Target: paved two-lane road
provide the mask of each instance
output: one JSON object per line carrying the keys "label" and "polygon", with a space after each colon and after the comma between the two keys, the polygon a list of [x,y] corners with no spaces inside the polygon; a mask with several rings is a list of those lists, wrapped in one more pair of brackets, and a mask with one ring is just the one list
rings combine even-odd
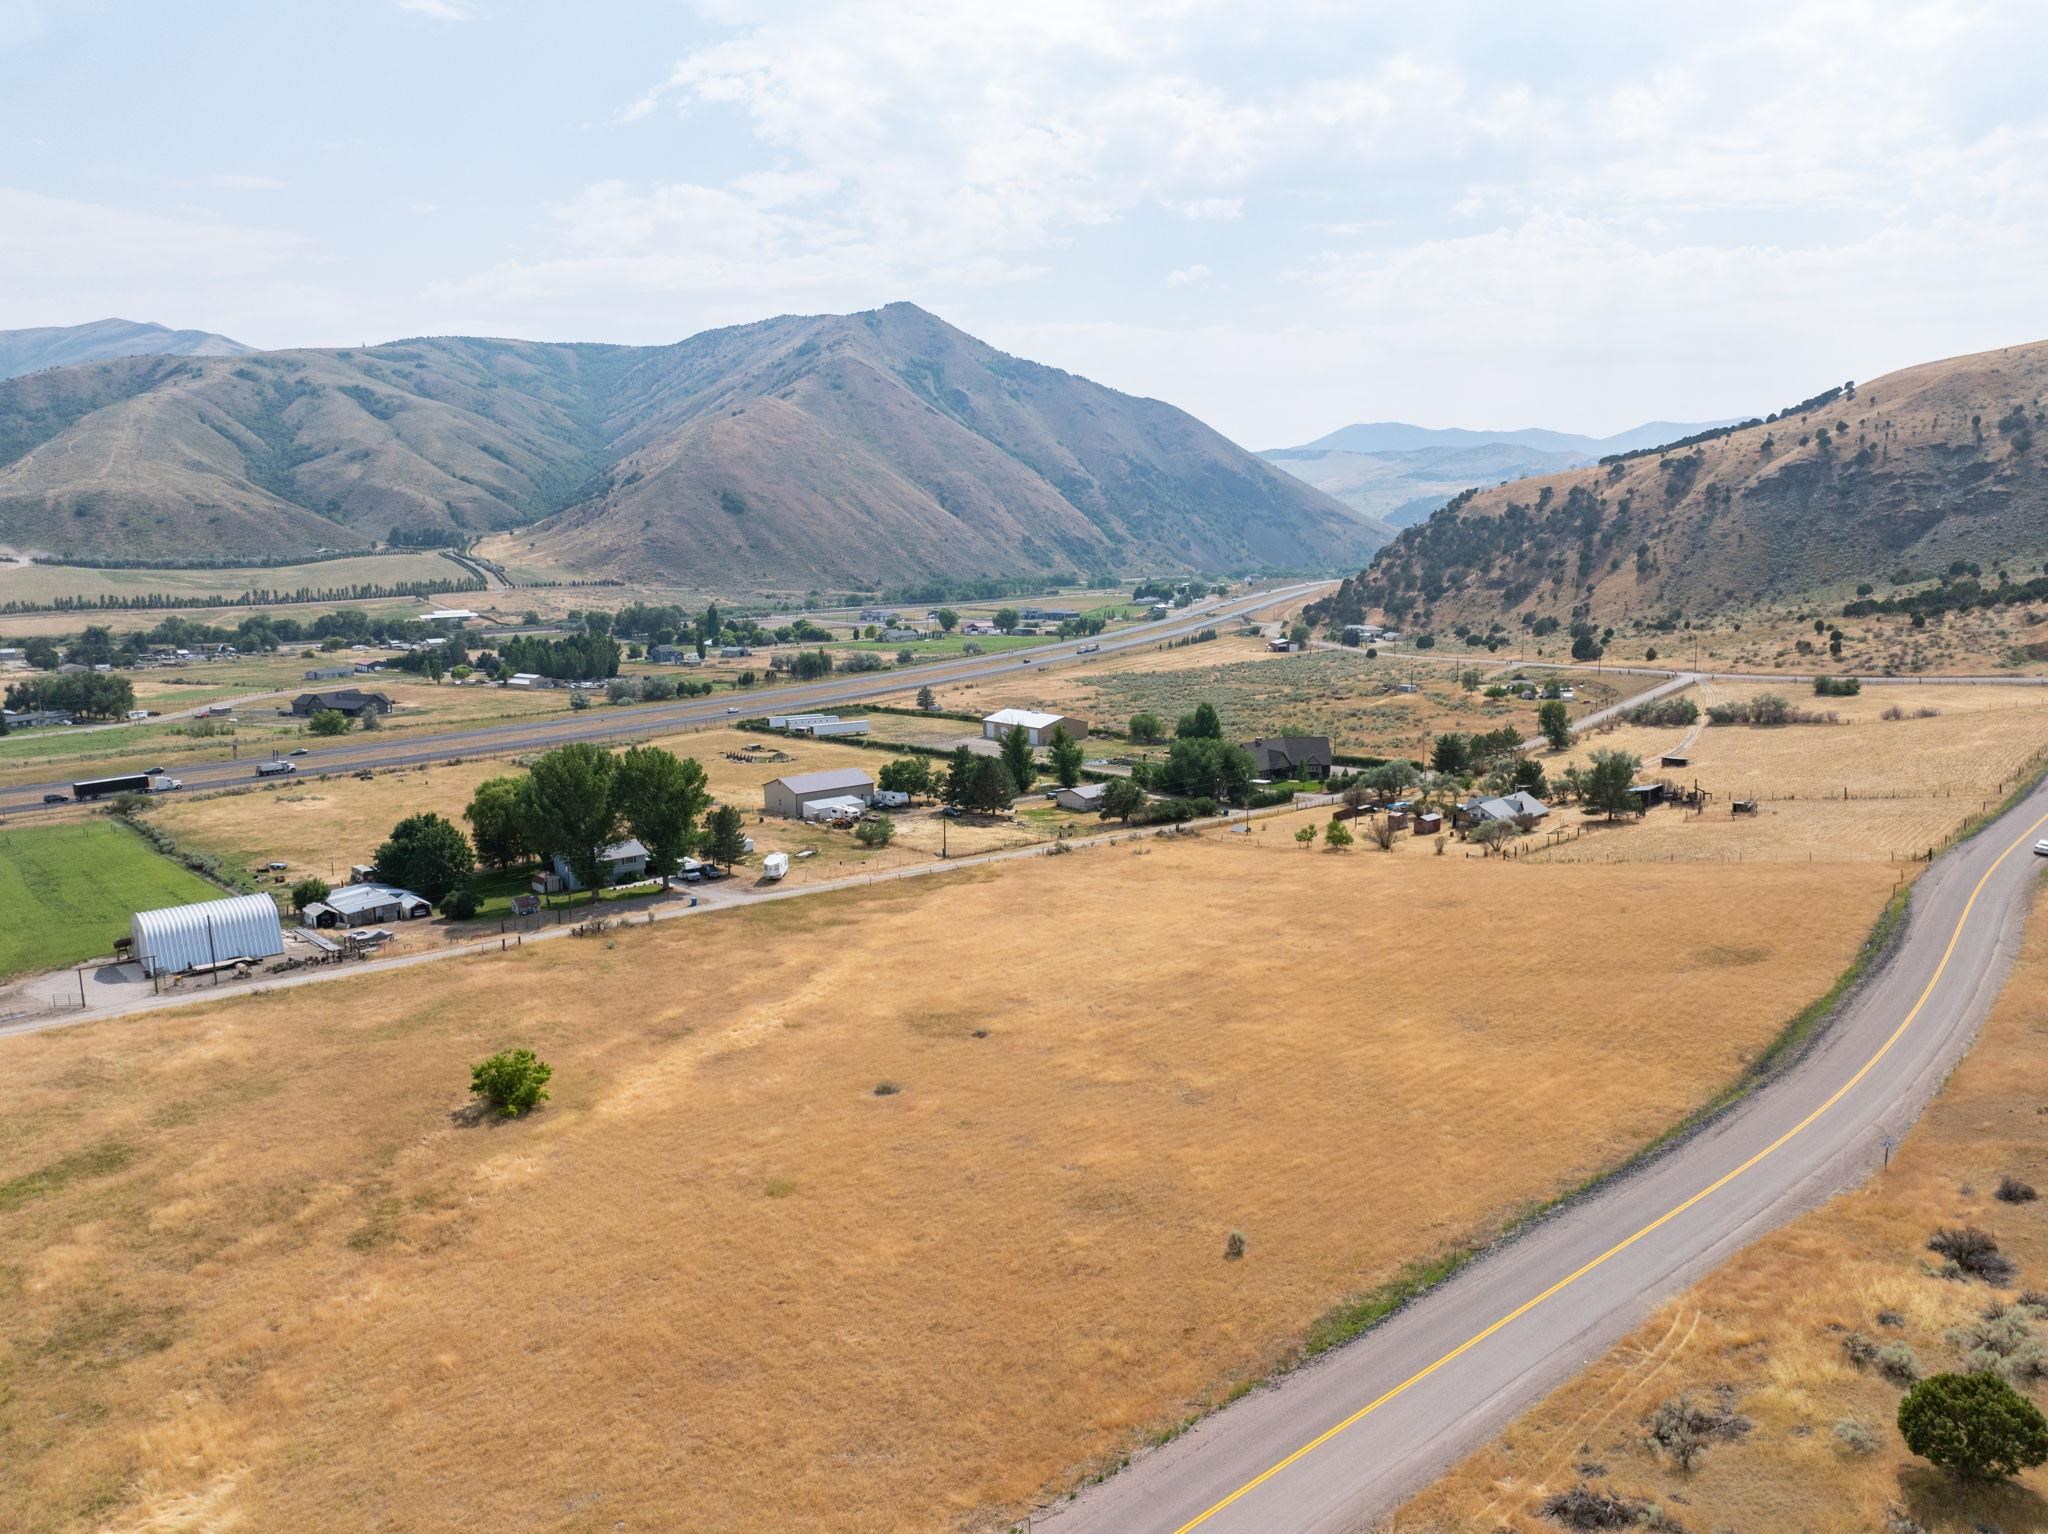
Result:
{"label": "paved two-lane road", "polygon": [[1758,1236],[1875,1169],[1884,1136],[1901,1134],[1966,1047],[2010,968],[2041,865],[2030,849],[2048,830],[2048,783],[1977,836],[1936,861],[1913,891],[1906,928],[1890,957],[1856,993],[1821,1041],[1787,1073],[1690,1140],[1498,1249],[1369,1335],[1239,1402],[1031,1524],[1035,1534],[1347,1534],[1363,1530],[1627,1333],[1665,1299]]}

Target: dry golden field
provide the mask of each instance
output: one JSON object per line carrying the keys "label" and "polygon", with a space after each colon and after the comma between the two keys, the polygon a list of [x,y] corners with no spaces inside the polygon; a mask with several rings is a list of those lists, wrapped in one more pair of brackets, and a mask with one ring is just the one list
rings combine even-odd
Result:
{"label": "dry golden field", "polygon": [[[2048,1271],[2048,1221],[2038,1204],[2009,1205],[1990,1197],[2002,1175],[2048,1186],[2048,1122],[2039,1110],[2039,1084],[2048,1073],[2048,901],[2037,901],[2021,960],[1971,1053],[1892,1161],[1866,1185],[1759,1242],[1676,1300],[1623,1344],[1514,1423],[1498,1443],[1470,1457],[1393,1519],[1387,1534],[1438,1534],[1476,1529],[1552,1534],[1557,1526],[1535,1515],[1543,1499],[1580,1481],[1584,1462],[1605,1467],[1593,1480],[1618,1494],[1661,1502],[1689,1528],[1863,1534],[1902,1514],[1933,1534],[2038,1529],[2048,1520],[2048,1473],[2032,1471],[2011,1488],[1961,1491],[1905,1450],[1894,1425],[1902,1388],[1850,1362],[1842,1343],[1851,1332],[1911,1348],[1926,1373],[1959,1367],[1961,1355],[1945,1333],[1976,1321],[1995,1294],[1985,1286],[1933,1277],[1924,1242],[1938,1225],[1972,1224],[1990,1231],[2019,1265],[2018,1289],[2038,1289]],[[1756,1426],[1739,1445],[1711,1447],[1689,1476],[1642,1447],[1640,1418],[1681,1391],[1709,1404],[1724,1386]],[[1858,1423],[1875,1447],[1858,1453],[1836,1435],[1837,1422]]]}
{"label": "dry golden field", "polygon": [[[328,879],[345,878],[351,864],[368,860],[399,818],[433,810],[464,826],[462,814],[480,781],[522,771],[516,758],[467,758],[457,763],[380,771],[367,782],[346,773],[296,778],[236,792],[162,799],[151,804],[150,816],[182,845],[255,867],[274,859],[288,863],[287,881],[311,874]],[[851,765],[876,775],[888,755],[843,745],[715,728],[660,738],[655,743],[702,762],[714,797],[742,808],[760,851],[814,852],[793,862],[787,882],[797,884],[931,860],[941,849],[942,828],[928,807],[896,815],[897,840],[879,852],[862,848],[847,831],[761,818],[761,785],[776,776]],[[1047,840],[1063,829],[1086,832],[1102,829],[1095,816],[1077,817],[1034,807],[1044,801],[1023,800],[1015,818],[952,821],[943,832],[946,849],[956,856]]]}
{"label": "dry golden field", "polygon": [[[1548,769],[1583,760],[1595,749],[1623,749],[1646,759],[1646,774],[1702,786],[1714,796],[1703,815],[1659,808],[1639,823],[1588,826],[1586,835],[1535,855],[1553,861],[1632,859],[1912,859],[1939,845],[1961,822],[2002,798],[2048,744],[2048,691],[2028,686],[1870,686],[1854,698],[1818,698],[1806,690],[1714,683],[1695,691],[1702,705],[1775,691],[1798,707],[1840,714],[1842,723],[1773,727],[1707,725],[1698,731],[1687,768],[1659,768],[1654,758],[1691,732],[1624,725],[1581,741],[1567,755],[1543,758]],[[1760,801],[1757,817],[1733,817],[1729,801],[1754,796]],[[1582,817],[1569,810],[1559,823],[1578,824]],[[1895,708],[1909,717],[1884,719]]]}
{"label": "dry golden field", "polygon": [[[11,1101],[0,1123],[0,1276],[7,1302],[0,1525],[12,1529],[932,1530],[986,1527],[1282,1360],[1318,1313],[1613,1163],[1712,1093],[1846,962],[1891,885],[1881,866],[1575,867],[1295,851],[1285,817],[1259,835],[1144,839],[937,881],[910,881],[0,1042]],[[554,1063],[553,1099],[528,1121],[469,1128],[462,1113],[470,1061],[520,1043]],[[1595,912],[1601,950],[1659,957],[1622,966],[1579,962]],[[1403,913],[1394,944],[1366,910]],[[1243,1261],[1222,1260],[1233,1228],[1249,1240]]]}

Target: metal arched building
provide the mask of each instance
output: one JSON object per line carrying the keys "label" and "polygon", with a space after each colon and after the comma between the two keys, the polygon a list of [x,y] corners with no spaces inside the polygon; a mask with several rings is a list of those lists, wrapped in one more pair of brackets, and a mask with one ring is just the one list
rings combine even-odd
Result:
{"label": "metal arched building", "polygon": [[191,967],[239,959],[258,959],[283,953],[283,934],[278,906],[268,894],[251,894],[134,913],[131,924],[131,955],[149,975],[177,973]]}

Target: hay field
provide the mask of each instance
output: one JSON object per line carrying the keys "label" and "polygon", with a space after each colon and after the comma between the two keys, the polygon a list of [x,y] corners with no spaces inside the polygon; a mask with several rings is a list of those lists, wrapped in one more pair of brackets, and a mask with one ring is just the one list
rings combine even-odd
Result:
{"label": "hay field", "polygon": [[[14,1473],[0,1481],[0,1525],[142,1527],[856,1530],[983,1528],[1275,1362],[1326,1307],[1608,1165],[1710,1094],[1845,963],[1890,886],[1877,868],[1543,868],[1459,859],[1302,855],[1283,836],[1151,839],[939,881],[910,881],[189,1010],[0,1041],[12,1101],[0,1129],[0,1270],[11,1275],[13,1374],[0,1408]],[[554,1099],[530,1121],[479,1129],[460,1124],[469,1061],[508,1044],[530,1044],[555,1065]],[[1626,965],[1582,964],[1588,911]],[[1374,942],[1366,909],[1404,912],[1402,944]],[[1457,951],[1487,962],[1419,965],[1414,955]],[[1243,1262],[1221,1259],[1231,1229],[1249,1238]]]}
{"label": "hay field", "polygon": [[[1630,859],[1911,859],[1940,844],[1963,821],[2001,799],[2048,743],[2048,695],[2036,687],[1992,686],[1872,686],[1855,698],[1819,698],[1783,687],[1719,684],[1698,692],[1702,704],[1776,691],[1799,707],[1839,713],[1841,724],[1770,727],[1708,725],[1697,734],[1688,768],[1658,769],[1653,758],[1687,732],[1626,726],[1576,744],[1569,756],[1543,758],[1549,770],[1601,748],[1622,748],[1653,759],[1645,774],[1700,785],[1716,796],[1703,815],[1658,809],[1640,823],[1589,827],[1587,836],[1533,855],[1551,861]],[[1759,816],[1735,818],[1727,811],[1730,800],[1753,795],[1759,799]],[[1937,711],[1929,717],[1883,718],[1892,709]]]}
{"label": "hay field", "polygon": [[[63,597],[94,599],[103,596],[133,598],[157,594],[170,598],[236,597],[254,589],[288,593],[302,588],[334,590],[360,585],[392,585],[414,581],[457,582],[466,573],[432,551],[343,558],[297,565],[176,569],[155,568],[111,569],[78,566],[0,562],[0,601],[47,602]],[[213,609],[228,616],[214,620],[230,627],[254,608]],[[67,614],[75,626],[102,620],[97,612]]]}
{"label": "hay field", "polygon": [[63,823],[0,830],[0,966],[0,977],[47,970],[113,952],[114,938],[125,935],[133,911],[220,897],[222,891],[155,851],[129,828],[104,817]]}
{"label": "hay field", "polygon": [[[1842,1339],[1851,1332],[1912,1348],[1926,1373],[1960,1367],[1959,1353],[1943,1334],[1978,1317],[1994,1291],[1930,1275],[1924,1242],[1937,1225],[1973,1224],[1992,1232],[2021,1270],[2014,1288],[2040,1289],[2048,1277],[2048,1224],[2038,1204],[2008,1205],[1989,1196],[2003,1174],[2048,1188],[2048,1122],[2038,1110],[2038,1084],[2048,1072],[2048,901],[2037,900],[2020,961],[1975,1046],[1885,1170],[1864,1186],[1759,1242],[1664,1308],[1635,1334],[1416,1499],[1387,1527],[1403,1534],[1439,1534],[1476,1529],[1555,1534],[1556,1525],[1533,1515],[1543,1498],[1578,1482],[1581,1461],[1606,1466],[1598,1481],[1622,1495],[1664,1502],[1690,1528],[1857,1534],[1885,1528],[1894,1508],[1935,1534],[2040,1528],[2048,1473],[2031,1471],[2012,1487],[1961,1491],[1905,1450],[1894,1424],[1902,1388],[1849,1362]],[[1710,1403],[1724,1384],[1756,1427],[1739,1446],[1712,1446],[1689,1476],[1650,1456],[1640,1442],[1639,1418],[1682,1390]],[[1839,1421],[1857,1422],[1876,1444],[1867,1454],[1851,1451],[1833,1432]]]}

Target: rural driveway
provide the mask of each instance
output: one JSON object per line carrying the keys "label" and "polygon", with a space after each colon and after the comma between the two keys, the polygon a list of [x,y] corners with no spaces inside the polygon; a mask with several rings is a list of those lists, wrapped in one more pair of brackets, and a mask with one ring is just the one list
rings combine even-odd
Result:
{"label": "rural driveway", "polygon": [[[791,712],[881,699],[924,685],[938,686],[1101,659],[1192,635],[1203,628],[1298,599],[1334,583],[1302,582],[1229,600],[1198,603],[1165,620],[1089,640],[1078,639],[1018,652],[923,664],[908,672],[850,674],[819,682],[778,685],[745,695],[747,712]],[[320,750],[298,763],[303,776],[442,762],[454,756],[505,754],[581,740],[611,742],[730,722],[740,710],[726,702],[735,695],[724,692],[711,701],[594,708],[588,711],[435,734],[359,733],[346,745]],[[178,772],[188,790],[248,784],[254,777],[253,758],[180,764]],[[0,816],[39,811],[43,794],[69,791],[69,779],[0,788]]]}
{"label": "rural driveway", "polygon": [[1879,1167],[1885,1137],[1903,1133],[1966,1047],[2010,968],[2040,868],[2030,845],[2048,831],[2048,783],[2041,783],[1988,828],[1935,861],[1913,890],[1906,925],[1891,954],[1851,997],[1820,1041],[1788,1071],[1688,1140],[1506,1242],[1366,1336],[1222,1410],[1172,1442],[1031,1521],[1032,1534],[1327,1534],[1364,1529],[1638,1325],[1655,1307],[1744,1245]]}

